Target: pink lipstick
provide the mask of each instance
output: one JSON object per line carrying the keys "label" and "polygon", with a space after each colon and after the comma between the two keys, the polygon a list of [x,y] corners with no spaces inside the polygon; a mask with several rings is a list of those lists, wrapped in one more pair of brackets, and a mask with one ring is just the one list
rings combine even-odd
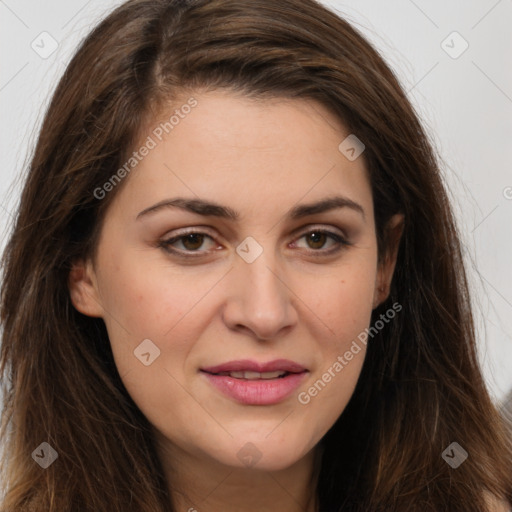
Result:
{"label": "pink lipstick", "polygon": [[210,367],[201,368],[201,372],[210,383],[225,395],[243,404],[252,405],[270,405],[278,403],[287,398],[303,381],[309,372],[301,364],[285,359],[279,359],[265,363],[261,363],[250,360],[238,360]]}

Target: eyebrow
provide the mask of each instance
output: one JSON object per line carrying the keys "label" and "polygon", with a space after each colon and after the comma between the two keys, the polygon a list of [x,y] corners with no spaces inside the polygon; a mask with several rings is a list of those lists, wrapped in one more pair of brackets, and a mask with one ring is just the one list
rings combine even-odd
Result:
{"label": "eyebrow", "polygon": [[[199,215],[217,217],[234,221],[238,221],[240,217],[240,213],[227,206],[223,206],[213,202],[200,199],[191,199],[178,197],[163,200],[141,211],[136,218],[137,220],[146,215],[159,211],[163,209],[176,207]],[[286,216],[293,220],[329,211],[340,208],[349,208],[361,214],[365,220],[365,212],[362,206],[358,203],[346,197],[338,195],[326,198],[319,201],[306,204],[299,205],[292,208],[287,212]]]}

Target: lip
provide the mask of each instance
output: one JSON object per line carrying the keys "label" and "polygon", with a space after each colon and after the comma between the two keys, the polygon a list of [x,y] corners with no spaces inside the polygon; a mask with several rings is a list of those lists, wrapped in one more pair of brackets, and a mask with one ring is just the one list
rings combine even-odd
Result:
{"label": "lip", "polygon": [[[280,359],[264,363],[248,360],[233,361],[212,367],[202,368],[200,371],[211,385],[228,397],[240,403],[248,405],[270,405],[279,403],[289,397],[298,386],[302,383],[309,371],[299,364],[289,360]],[[272,379],[265,379],[249,380],[228,376],[214,375],[214,373],[237,371],[271,372],[279,370],[289,372],[286,376]]]}
{"label": "lip", "polygon": [[293,373],[298,373],[306,371],[308,370],[298,363],[285,359],[277,359],[266,363],[262,363],[251,360],[236,360],[221,364],[216,366],[201,368],[201,370],[210,373],[215,373],[235,371],[254,371],[259,373],[277,371],[287,371]]}
{"label": "lip", "polygon": [[279,378],[272,379],[250,380],[240,379],[228,376],[215,375],[202,371],[201,372],[211,384],[225,395],[232,399],[243,404],[250,405],[269,405],[276,404],[286,399],[301,384],[308,372],[306,371],[299,373],[290,373],[286,376]]}

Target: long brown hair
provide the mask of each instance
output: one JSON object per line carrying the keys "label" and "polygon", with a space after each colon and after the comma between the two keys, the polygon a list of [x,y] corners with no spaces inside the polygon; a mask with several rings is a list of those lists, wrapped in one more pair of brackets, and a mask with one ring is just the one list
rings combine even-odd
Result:
{"label": "long brown hair", "polygon": [[[94,254],[104,214],[124,182],[100,199],[94,195],[123,163],[146,125],[184,90],[195,91],[225,88],[256,98],[282,97],[314,99],[327,107],[367,146],[363,155],[370,172],[380,258],[385,257],[389,240],[385,224],[394,213],[404,213],[405,224],[389,299],[374,311],[372,323],[396,301],[404,310],[369,341],[365,362],[355,392],[344,412],[322,440],[323,454],[317,490],[321,511],[483,511],[485,492],[512,501],[512,446],[503,420],[488,395],[476,355],[474,326],[457,230],[439,170],[440,164],[429,139],[397,79],[373,47],[351,25],[320,4],[310,0],[131,0],[117,8],[82,42],[59,83],[45,117],[25,183],[15,223],[3,257],[1,373],[4,385],[1,479],[5,495],[0,512],[31,510],[49,512],[64,511],[153,512],[175,511],[147,421],[126,392],[115,366],[104,321],[79,314],[70,301],[67,280],[73,260]],[[45,441],[59,454],[57,460],[43,471],[30,455]],[[468,459],[455,469],[443,459],[442,452],[454,441],[467,451]]]}

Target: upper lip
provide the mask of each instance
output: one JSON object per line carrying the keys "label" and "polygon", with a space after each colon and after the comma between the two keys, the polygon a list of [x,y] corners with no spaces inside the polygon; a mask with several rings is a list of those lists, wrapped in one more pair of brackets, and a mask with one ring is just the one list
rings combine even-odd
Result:
{"label": "upper lip", "polygon": [[290,360],[282,359],[277,359],[269,362],[259,362],[251,360],[237,360],[231,361],[214,366],[201,368],[201,370],[210,373],[230,372],[239,371],[252,371],[260,373],[278,371],[285,371],[293,373],[299,373],[307,370],[299,364]]}

